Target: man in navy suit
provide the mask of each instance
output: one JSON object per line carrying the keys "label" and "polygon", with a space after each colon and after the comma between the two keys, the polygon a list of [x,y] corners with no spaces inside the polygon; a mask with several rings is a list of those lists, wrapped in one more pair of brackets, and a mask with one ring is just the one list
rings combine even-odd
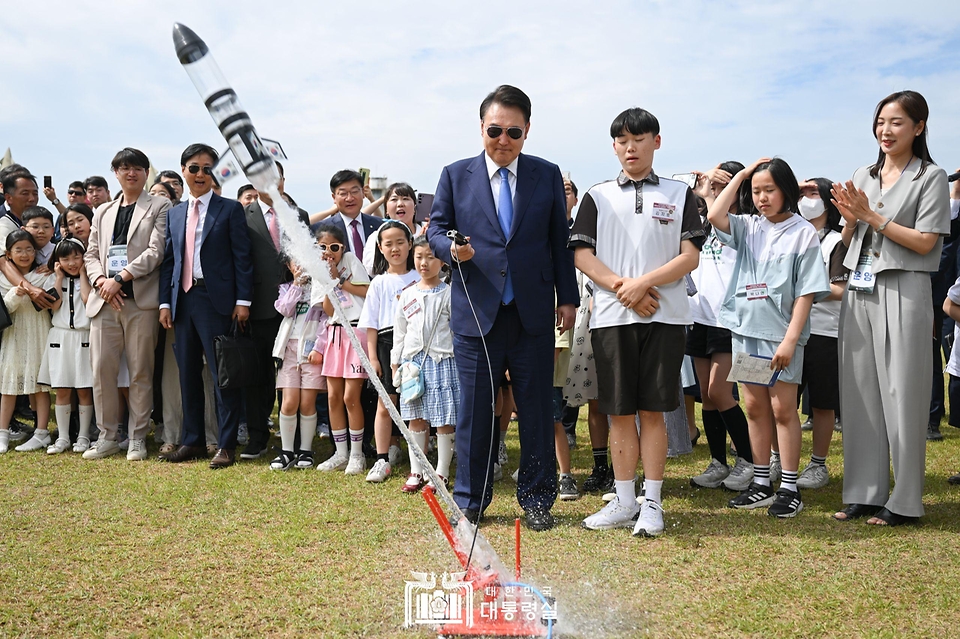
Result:
{"label": "man in navy suit", "polygon": [[[476,524],[492,498],[492,472],[498,446],[499,429],[493,426],[493,394],[509,368],[516,402],[522,413],[519,430],[521,449],[517,496],[531,530],[547,530],[555,524],[550,511],[557,493],[552,396],[554,329],[572,330],[578,297],[572,251],[566,248],[568,232],[564,189],[559,167],[544,160],[520,153],[530,128],[530,100],[520,89],[503,84],[482,100],[480,114],[484,153],[445,167],[436,190],[428,236],[435,255],[453,264],[452,321],[455,354],[461,386],[461,402],[457,427],[457,471],[453,497],[469,520]],[[445,234],[456,229],[470,241],[458,247]]]}
{"label": "man in navy suit", "polygon": [[363,178],[358,171],[348,169],[337,172],[332,178],[330,184],[332,196],[338,212],[326,219],[310,226],[315,235],[325,225],[338,226],[346,238],[348,250],[352,252],[362,261],[365,241],[369,235],[375,232],[384,221],[382,218],[362,213],[363,199]]}
{"label": "man in navy suit", "polygon": [[234,464],[238,429],[243,409],[241,389],[219,389],[213,339],[228,332],[234,318],[243,326],[247,321],[253,293],[253,277],[250,243],[245,215],[239,202],[222,198],[214,193],[212,171],[219,155],[213,148],[203,144],[192,144],[181,155],[182,173],[189,191],[187,200],[170,209],[167,220],[164,257],[160,277],[160,323],[166,328],[175,328],[176,356],[179,368],[183,410],[183,430],[181,447],[162,458],[174,463],[207,457],[204,435],[204,397],[202,377],[203,355],[207,358],[214,381],[219,429],[218,450],[210,464],[213,470]]}

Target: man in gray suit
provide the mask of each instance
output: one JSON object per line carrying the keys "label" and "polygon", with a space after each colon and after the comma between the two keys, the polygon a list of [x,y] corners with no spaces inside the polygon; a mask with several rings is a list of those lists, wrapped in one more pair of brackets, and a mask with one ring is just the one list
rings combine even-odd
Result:
{"label": "man in gray suit", "polygon": [[[280,284],[290,279],[290,274],[280,250],[280,239],[282,234],[269,194],[261,192],[258,200],[252,202],[244,208],[251,244],[254,284],[249,320],[257,347],[258,363],[262,383],[245,393],[246,417],[249,441],[240,459],[256,459],[263,456],[268,450],[269,433],[267,422],[275,400],[275,370],[272,354],[273,346],[283,317],[274,308]],[[277,162],[281,177],[278,187],[281,195],[284,191],[283,166]],[[309,227],[308,213],[298,208],[301,221]]]}

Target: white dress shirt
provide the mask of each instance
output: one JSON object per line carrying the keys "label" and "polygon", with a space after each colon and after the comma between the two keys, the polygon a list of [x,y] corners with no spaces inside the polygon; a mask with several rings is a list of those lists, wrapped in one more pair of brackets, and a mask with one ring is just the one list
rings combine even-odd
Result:
{"label": "white dress shirt", "polygon": [[[490,181],[494,203],[499,215],[499,200],[501,184],[501,178],[499,172],[501,167],[490,158],[488,154],[484,153],[488,174]],[[509,188],[511,192],[511,198],[515,201],[516,192],[518,157],[506,167],[509,172],[508,177]]]}

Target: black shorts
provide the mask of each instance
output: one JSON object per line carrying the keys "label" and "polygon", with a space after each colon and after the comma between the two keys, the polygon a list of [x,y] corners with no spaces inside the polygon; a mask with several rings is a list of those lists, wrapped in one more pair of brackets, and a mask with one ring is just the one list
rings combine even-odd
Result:
{"label": "black shorts", "polygon": [[729,329],[694,323],[687,334],[686,354],[692,357],[707,358],[716,353],[732,353],[731,334]]}
{"label": "black shorts", "polygon": [[655,323],[634,324],[595,329],[590,333],[596,361],[599,411],[609,415],[628,415],[641,411],[671,412],[680,405],[680,372],[685,346],[685,326]]}
{"label": "black shorts", "polygon": [[[381,368],[382,374],[379,378],[389,395],[398,395],[399,391],[393,385],[391,361],[391,351],[393,347],[393,327],[382,329],[378,331],[377,345],[377,355]],[[401,432],[397,426],[393,423],[392,428],[392,436],[400,436]]]}
{"label": "black shorts", "polygon": [[801,383],[798,388],[798,399],[805,387],[809,389],[810,406],[814,409],[840,411],[839,392],[839,371],[838,338],[815,335],[811,335],[804,349],[804,358]]}

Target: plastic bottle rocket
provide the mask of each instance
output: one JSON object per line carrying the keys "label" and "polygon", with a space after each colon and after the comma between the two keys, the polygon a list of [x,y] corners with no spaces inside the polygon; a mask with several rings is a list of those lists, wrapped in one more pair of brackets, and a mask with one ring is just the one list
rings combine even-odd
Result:
{"label": "plastic bottle rocket", "polygon": [[279,184],[280,176],[275,162],[258,135],[247,112],[243,108],[235,91],[229,85],[205,42],[191,28],[176,22],[173,27],[173,40],[178,58],[203,100],[206,107],[248,179],[258,191],[265,192]]}

